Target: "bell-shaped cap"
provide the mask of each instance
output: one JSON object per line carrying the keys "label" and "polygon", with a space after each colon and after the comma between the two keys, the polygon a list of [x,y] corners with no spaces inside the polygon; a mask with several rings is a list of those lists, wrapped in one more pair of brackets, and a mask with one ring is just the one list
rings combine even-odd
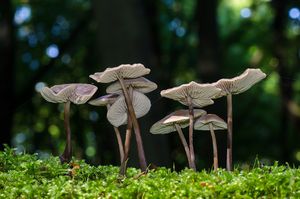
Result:
{"label": "bell-shaped cap", "polygon": [[[138,77],[140,78],[130,79],[125,79],[124,82],[126,86],[127,87],[131,86],[133,89],[139,92],[143,93],[147,93],[151,92],[157,88],[157,84],[143,77]],[[120,84],[119,81],[115,82],[109,86],[107,87],[106,92],[109,93],[115,93],[122,92],[121,84]]]}
{"label": "bell-shaped cap", "polygon": [[[118,127],[127,123],[128,117],[128,112],[125,100],[125,98],[122,94],[109,109],[107,113],[107,118],[112,125],[116,127]],[[151,105],[151,103],[149,99],[143,94],[139,92],[135,91],[133,91],[132,99],[132,103],[136,117],[139,118],[143,116],[149,112]]]}
{"label": "bell-shaped cap", "polygon": [[[187,128],[185,127],[189,126],[189,110],[185,110],[181,109],[174,112],[173,112],[165,117],[154,124],[152,126],[149,131],[153,134],[165,134],[170,133],[176,131],[175,123],[176,124],[177,124],[182,128]],[[206,111],[205,111],[201,109],[194,109],[194,116],[195,118],[199,118],[201,116],[206,114]]]}
{"label": "bell-shaped cap", "polygon": [[105,95],[89,101],[88,103],[95,106],[104,106],[111,105],[116,101],[119,96],[118,94],[115,93],[111,94]]}
{"label": "bell-shaped cap", "polygon": [[68,101],[70,101],[74,103],[75,104],[83,104],[87,102],[94,94],[97,90],[97,87],[93,85],[89,84],[84,84],[75,83],[71,84],[66,84],[56,85],[50,88],[49,87],[45,87],[41,90],[41,94],[45,100],[46,100],[53,103],[64,103]]}
{"label": "bell-shaped cap", "polygon": [[207,114],[202,116],[196,120],[194,125],[194,129],[199,130],[210,130],[210,129],[209,125],[212,124],[213,129],[216,130],[223,130],[227,129],[227,123],[221,118],[214,114]]}
{"label": "bell-shaped cap", "polygon": [[222,90],[219,96],[217,97],[219,97],[230,94],[238,94],[243,92],[247,90],[252,87],[252,86],[266,77],[266,74],[264,73],[259,69],[253,69],[248,68],[240,75],[236,77],[229,79],[222,79],[212,84],[214,85]]}
{"label": "bell-shaped cap", "polygon": [[107,68],[105,71],[101,72],[93,73],[95,74],[88,76],[98,82],[105,83],[109,83],[115,81],[120,77],[125,79],[128,78],[135,78],[143,76],[150,73],[150,69],[146,68],[145,68],[143,64],[138,63],[136,64],[123,64],[119,66],[111,68]]}
{"label": "bell-shaped cap", "polygon": [[220,89],[215,86],[211,84],[199,84],[193,81],[187,84],[184,84],[180,86],[165,90],[161,91],[161,96],[172,99],[178,101],[182,104],[188,106],[188,97],[190,97],[193,107],[203,107],[215,103],[210,99],[218,96],[221,91],[221,89]]}

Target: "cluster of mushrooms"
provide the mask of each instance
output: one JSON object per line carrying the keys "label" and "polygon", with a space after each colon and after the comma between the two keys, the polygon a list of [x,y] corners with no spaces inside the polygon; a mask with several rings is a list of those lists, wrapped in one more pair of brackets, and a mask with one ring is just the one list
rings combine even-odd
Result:
{"label": "cluster of mushrooms", "polygon": [[[106,106],[107,110],[107,119],[113,126],[119,147],[121,167],[120,168],[120,174],[125,175],[131,139],[132,129],[134,130],[137,146],[140,167],[142,171],[147,171],[147,166],[139,124],[137,119],[143,116],[149,112],[151,105],[150,101],[145,94],[157,89],[157,85],[142,76],[150,74],[150,69],[146,68],[141,64],[124,64],[117,67],[108,68],[104,71],[90,75],[91,78],[100,83],[111,83],[106,90],[106,95],[90,100],[97,90],[96,86],[89,84],[79,84],[75,83],[69,84],[56,85],[50,88],[44,87],[41,91],[41,95],[48,101],[54,103],[64,103],[64,122],[66,134],[66,143],[64,152],[60,157],[61,163],[66,163],[70,162],[72,153],[71,140],[71,133],[69,119],[70,103],[81,104],[88,103],[95,106]],[[218,163],[217,142],[214,130],[223,130],[227,129],[227,149],[226,168],[230,171],[233,169],[232,164],[232,95],[241,93],[247,90],[253,85],[267,76],[259,69],[247,69],[243,74],[231,79],[222,79],[214,83],[206,84],[200,84],[193,81],[187,84],[161,91],[161,96],[175,100],[188,107],[188,109],[183,109],[173,112],[157,122],[151,127],[150,132],[154,134],[166,134],[172,132],[177,131],[184,148],[190,168],[196,171],[195,156],[193,141],[193,130],[203,130],[210,131],[213,145],[213,163],[215,171],[218,167]],[[227,95],[227,123],[215,114],[207,114],[205,110],[199,109],[205,106],[213,104],[213,100]],[[126,125],[126,132],[124,144],[118,128],[122,125]],[[189,127],[188,143],[183,133],[182,129]]]}

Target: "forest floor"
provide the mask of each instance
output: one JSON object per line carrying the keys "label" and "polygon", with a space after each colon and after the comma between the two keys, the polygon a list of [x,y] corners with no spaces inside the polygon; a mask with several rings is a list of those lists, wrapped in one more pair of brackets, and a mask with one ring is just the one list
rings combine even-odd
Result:
{"label": "forest floor", "polygon": [[177,172],[167,168],[158,168],[150,171],[146,174],[135,168],[129,168],[127,172],[127,177],[120,177],[118,173],[118,168],[113,166],[92,166],[81,160],[75,160],[70,164],[61,165],[58,158],[52,156],[45,160],[38,159],[37,155],[23,154],[15,154],[13,149],[7,148],[0,153],[0,198],[181,198],[291,198],[300,198],[300,169],[287,166],[280,166],[276,164],[272,166],[256,166],[247,170],[237,169],[232,172],[228,172],[223,169],[216,171],[204,171],[197,172],[187,169]]}

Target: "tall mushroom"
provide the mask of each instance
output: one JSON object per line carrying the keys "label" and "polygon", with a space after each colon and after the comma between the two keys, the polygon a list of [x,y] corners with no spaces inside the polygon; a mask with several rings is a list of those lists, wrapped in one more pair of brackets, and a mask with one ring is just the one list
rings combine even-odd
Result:
{"label": "tall mushroom", "polygon": [[189,144],[190,154],[192,167],[195,171],[196,170],[194,150],[193,143],[193,132],[194,118],[193,107],[198,107],[200,108],[214,103],[212,99],[211,98],[218,96],[221,90],[213,85],[209,84],[199,84],[193,81],[191,82],[180,86],[165,90],[161,91],[161,96],[169,98],[178,101],[183,104],[189,107]]}
{"label": "tall mushroom", "polygon": [[209,130],[211,134],[213,146],[213,154],[214,170],[216,171],[218,167],[218,154],[216,137],[214,131],[215,130],[223,130],[227,129],[227,125],[225,121],[216,115],[214,114],[207,114],[202,116],[195,121],[194,128],[196,130]]}
{"label": "tall mushroom", "polygon": [[83,104],[87,102],[94,94],[97,90],[97,87],[93,85],[89,84],[82,84],[74,83],[72,84],[68,84],[56,85],[50,88],[49,87],[45,87],[41,90],[41,94],[44,99],[50,102],[55,103],[64,103],[64,125],[66,133],[66,143],[65,148],[63,153],[60,157],[61,162],[64,163],[70,162],[71,158],[72,149],[71,142],[71,132],[69,120],[70,104],[71,102],[75,104]]}
{"label": "tall mushroom", "polygon": [[[108,94],[92,100],[88,102],[90,104],[96,106],[106,106],[108,111],[110,107],[115,101],[116,101],[119,96],[118,94]],[[114,130],[117,140],[119,148],[120,158],[121,165],[124,159],[124,149],[122,140],[119,129],[117,127],[113,126]]]}
{"label": "tall mushroom", "polygon": [[218,81],[212,84],[213,85],[221,89],[220,95],[216,97],[216,98],[224,96],[227,96],[227,123],[228,127],[227,142],[227,150],[226,155],[227,153],[226,162],[226,167],[228,171],[232,171],[233,170],[232,163],[232,95],[238,94],[243,92],[247,90],[252,87],[252,86],[266,77],[266,74],[264,73],[259,69],[246,69],[242,74],[236,77],[229,79],[221,79]]}
{"label": "tall mushroom", "polygon": [[[182,131],[182,128],[186,128],[189,124],[189,110],[178,110],[168,115],[154,124],[152,126],[150,130],[151,134],[165,134],[170,133],[176,131],[178,132],[180,139],[184,147],[186,154],[188,160],[189,168],[193,169],[193,166],[191,160],[189,147]],[[199,109],[195,109],[194,112],[194,117],[197,118],[201,116],[202,115],[206,114],[206,111]]]}
{"label": "tall mushroom", "polygon": [[104,83],[108,83],[112,82],[117,81],[120,83],[125,100],[129,115],[132,122],[135,134],[137,145],[140,164],[142,171],[146,171],[147,167],[147,164],[143,147],[139,124],[137,120],[129,93],[124,82],[124,79],[129,78],[137,78],[150,73],[150,69],[145,68],[142,64],[124,64],[117,67],[111,68],[107,68],[104,72],[96,73],[92,75],[90,75],[91,78],[98,82]]}

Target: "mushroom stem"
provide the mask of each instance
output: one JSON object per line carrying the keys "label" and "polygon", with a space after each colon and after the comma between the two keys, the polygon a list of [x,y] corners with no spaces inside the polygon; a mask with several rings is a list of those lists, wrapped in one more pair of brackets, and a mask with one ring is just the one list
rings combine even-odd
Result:
{"label": "mushroom stem", "polygon": [[186,140],[182,131],[181,127],[177,124],[175,124],[175,127],[179,135],[181,141],[184,147],[186,154],[188,160],[189,168],[192,168],[191,162],[190,151]]}
{"label": "mushroom stem", "polygon": [[130,118],[131,118],[135,134],[137,145],[139,159],[140,165],[142,171],[146,171],[147,169],[147,165],[144,151],[143,146],[140,130],[139,124],[136,117],[132,103],[132,102],[129,96],[128,91],[125,85],[124,81],[122,77],[118,77],[118,79],[122,88],[123,94],[125,98],[126,103],[128,110]]}
{"label": "mushroom stem", "polygon": [[66,143],[65,148],[63,154],[59,157],[61,162],[62,163],[66,163],[70,162],[71,158],[72,149],[71,142],[71,132],[69,119],[70,107],[70,101],[67,101],[64,105],[64,126],[66,134]]}
{"label": "mushroom stem", "polygon": [[[118,128],[114,126],[114,128],[113,126],[114,130],[117,140],[119,148],[120,158],[120,164],[121,162],[121,165],[124,160],[124,149],[122,140],[119,129]],[[110,107],[110,104],[108,104],[106,105],[107,109],[108,111]]]}
{"label": "mushroom stem", "polygon": [[128,116],[127,128],[126,129],[125,145],[125,149],[124,158],[120,168],[120,175],[124,176],[126,173],[127,164],[128,158],[130,147],[131,138],[132,132],[132,122],[130,118],[130,116]]}
{"label": "mushroom stem", "polygon": [[191,168],[196,171],[195,157],[193,143],[193,136],[194,120],[194,113],[192,104],[190,96],[187,97],[187,98],[189,109],[189,144],[190,156],[191,164]]}
{"label": "mushroom stem", "polygon": [[217,144],[216,137],[213,129],[213,125],[210,123],[209,122],[209,127],[212,139],[213,147],[213,158],[214,170],[216,171],[218,168],[218,157]]}
{"label": "mushroom stem", "polygon": [[232,171],[233,170],[232,165],[232,96],[233,95],[229,94],[227,96],[227,127],[228,131],[227,138],[227,150],[226,163],[226,167],[228,171]]}
{"label": "mushroom stem", "polygon": [[[123,176],[125,176],[126,172],[128,158],[130,147],[132,131],[132,121],[128,112],[127,110],[128,119],[127,117],[127,121],[126,133],[125,142],[125,150],[123,162],[121,164],[120,170],[119,174]],[[132,99],[133,93],[133,88],[131,87],[129,87],[129,91],[130,99]]]}

